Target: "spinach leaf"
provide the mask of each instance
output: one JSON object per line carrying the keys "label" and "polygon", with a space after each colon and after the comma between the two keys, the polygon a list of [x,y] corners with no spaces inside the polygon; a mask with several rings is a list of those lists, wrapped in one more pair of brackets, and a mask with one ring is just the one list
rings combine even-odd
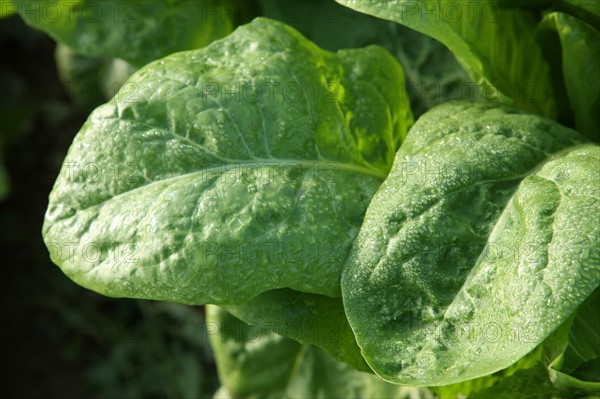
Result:
{"label": "spinach leaf", "polygon": [[215,354],[219,375],[224,387],[215,397],[249,398],[371,398],[408,399],[418,397],[424,399],[433,399],[433,395],[425,388],[404,387],[386,383],[376,376],[358,371],[342,363],[333,361],[325,352],[316,347],[299,343],[255,326],[248,325],[216,306],[208,305],[207,310],[207,324]]}
{"label": "spinach leaf", "polygon": [[557,31],[562,49],[562,67],[566,89],[571,107],[575,115],[575,127],[590,138],[600,142],[600,32],[584,22],[567,14],[555,12],[546,15],[540,25],[541,29],[551,29]]}
{"label": "spinach leaf", "polygon": [[232,14],[228,11],[233,4],[226,0],[135,0],[124,2],[83,0],[77,1],[55,0],[13,0],[13,4],[20,15],[28,24],[47,33],[58,41],[62,42],[80,54],[95,57],[121,58],[138,67],[177,51],[199,48],[230,33],[233,28]]}
{"label": "spinach leaf", "polygon": [[478,378],[451,385],[431,388],[439,397],[460,397],[478,398],[503,397],[510,398],[514,396],[532,398],[565,398],[580,395],[599,393],[599,387],[595,381],[600,375],[597,368],[598,353],[600,349],[600,339],[598,335],[600,328],[600,290],[598,287],[585,301],[572,316],[538,347],[514,364],[503,370]]}
{"label": "spinach leaf", "polygon": [[241,304],[266,291],[279,288],[340,297],[340,273],[363,218],[368,202],[389,171],[395,153],[412,121],[401,68],[390,54],[378,47],[329,53],[318,48],[290,27],[261,18],[203,49],[174,54],[136,71],[125,86],[134,87],[136,92],[121,91],[108,103],[94,110],[75,139],[51,194],[42,235],[56,264],[77,283],[109,296],[145,298],[193,304]]}
{"label": "spinach leaf", "polygon": [[365,219],[343,273],[342,290],[347,316],[365,358],[374,371],[387,380],[403,384],[446,385],[486,375],[513,364],[538,345],[569,317],[600,283],[600,147],[582,142],[580,135],[545,118],[524,114],[513,108],[495,108],[488,104],[449,103],[433,109],[419,119],[398,152],[393,169],[370,203]]}
{"label": "spinach leaf", "polygon": [[265,292],[245,304],[221,306],[226,310],[241,320],[249,324],[256,325],[267,331],[271,331],[304,344],[313,344],[323,349],[333,358],[347,363],[361,371],[372,372],[362,356],[353,333],[346,318],[341,298],[333,298],[321,295],[299,292],[288,289],[282,289]]}
{"label": "spinach leaf", "polygon": [[471,77],[482,85],[483,96],[490,101],[508,104],[545,116],[553,117],[557,113],[549,67],[535,38],[536,20],[531,12],[521,9],[502,9],[492,0],[474,1],[466,0],[335,0],[340,3],[361,12],[400,23],[435,38],[450,48]]}

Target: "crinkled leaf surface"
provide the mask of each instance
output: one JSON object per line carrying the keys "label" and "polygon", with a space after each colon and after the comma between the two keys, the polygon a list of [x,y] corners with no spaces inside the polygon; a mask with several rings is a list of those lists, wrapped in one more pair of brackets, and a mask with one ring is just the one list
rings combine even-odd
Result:
{"label": "crinkled leaf surface", "polygon": [[486,375],[509,366],[531,351],[568,318],[600,283],[600,147],[590,144],[578,144],[582,136],[547,119],[485,104],[450,103],[435,108],[422,116],[412,129],[398,152],[391,172],[371,202],[343,274],[342,289],[347,316],[365,358],[374,371],[388,380],[405,384],[446,385]]}
{"label": "crinkled leaf surface", "polygon": [[304,344],[313,344],[325,350],[332,358],[345,362],[362,371],[371,372],[369,368],[361,354],[355,338],[346,318],[341,298],[333,298],[321,295],[304,293],[288,289],[280,289],[264,293],[244,304],[221,306],[241,320],[249,324],[256,325],[268,331],[272,331],[287,338],[292,339]]}
{"label": "crinkled leaf surface", "polygon": [[553,117],[557,112],[553,92],[549,66],[543,57],[541,49],[534,36],[537,21],[528,11],[520,9],[500,9],[493,0],[476,1],[464,0],[335,0],[340,3],[361,12],[397,22],[430,36],[445,44],[456,56],[459,61],[476,82],[481,84],[484,98],[494,103],[503,102],[541,115]]}
{"label": "crinkled leaf surface", "polygon": [[177,51],[199,48],[230,33],[233,29],[232,13],[227,10],[232,5],[226,0],[155,0],[107,1],[80,0],[76,1],[60,0],[14,0],[13,3],[21,17],[29,24],[47,33],[83,55],[116,58],[121,58],[137,66],[141,66],[147,63]]}
{"label": "crinkled leaf surface", "polygon": [[175,54],[140,69],[127,82],[138,88],[137,92],[118,93],[112,101],[94,110],[75,139],[51,195],[44,227],[44,237],[53,259],[75,282],[106,295],[156,299],[195,304],[209,303],[226,304],[242,303],[263,292],[280,287],[331,296],[340,296],[340,273],[363,218],[369,200],[389,170],[396,150],[412,119],[404,94],[402,69],[388,52],[377,47],[331,53],[321,50],[292,29],[276,21],[258,19],[205,49]]}
{"label": "crinkled leaf surface", "polygon": [[546,15],[541,25],[557,31],[562,49],[562,67],[566,89],[571,107],[575,115],[575,125],[576,129],[596,141],[600,141],[600,32],[581,20],[563,13],[555,12]]}
{"label": "crinkled leaf surface", "polygon": [[[221,395],[225,391],[233,398],[296,398],[341,398],[432,399],[433,395],[427,389],[399,386],[387,383],[375,375],[361,372],[332,359],[320,349],[311,345],[304,345],[274,333],[270,330],[247,324],[216,306],[208,305],[207,310],[207,321],[220,379],[225,389],[220,391]],[[217,394],[214,398],[223,398]]]}

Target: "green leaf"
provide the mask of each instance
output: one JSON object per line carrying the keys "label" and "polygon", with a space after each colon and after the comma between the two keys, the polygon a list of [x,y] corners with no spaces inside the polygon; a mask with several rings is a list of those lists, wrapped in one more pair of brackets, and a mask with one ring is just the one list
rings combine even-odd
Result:
{"label": "green leaf", "polygon": [[596,29],[600,29],[600,3],[595,0],[558,0],[556,5],[558,9],[585,21]]}
{"label": "green leaf", "polygon": [[600,142],[600,32],[584,22],[566,14],[555,12],[546,15],[540,26],[544,28],[556,30],[562,49],[562,67],[566,89],[572,110],[575,115],[575,127],[590,138]]}
{"label": "green leaf", "polygon": [[246,303],[237,305],[226,305],[222,307],[246,323],[258,326],[268,331],[272,331],[287,338],[292,339],[304,344],[313,344],[323,349],[333,358],[349,364],[361,371],[372,372],[362,356],[353,333],[346,318],[341,298],[333,298],[321,295],[303,293],[287,289],[266,292]]}
{"label": "green leaf", "polygon": [[[516,363],[505,369],[486,376],[453,385],[431,388],[441,398],[462,396],[471,398],[522,397],[541,398],[555,397],[568,398],[588,393],[598,393],[598,386],[592,382],[600,377],[596,362],[600,348],[600,340],[597,335],[600,330],[600,302],[600,289],[597,288],[567,321],[539,346]],[[518,389],[518,396],[514,389]]]}
{"label": "green leaf", "polygon": [[215,355],[219,376],[224,387],[216,397],[221,397],[225,391],[232,398],[337,398],[369,398],[408,399],[413,398],[432,399],[433,395],[424,388],[403,387],[387,383],[376,376],[358,371],[342,363],[333,361],[325,352],[311,345],[303,345],[255,326],[246,324],[218,307],[210,305],[207,308],[207,324]]}
{"label": "green leaf", "polygon": [[[473,379],[450,385],[429,388],[441,398],[449,398],[470,397],[475,393],[485,391],[503,381],[512,378],[520,383],[521,375],[529,376],[529,373],[515,374],[520,371],[537,367],[541,364],[542,351],[542,347],[540,346],[533,351],[525,356],[517,362],[506,368],[497,372]],[[548,374],[545,382],[549,383]]]}
{"label": "green leaf", "polygon": [[571,5],[589,13],[590,14],[599,18],[600,18],[600,5],[597,1],[593,0],[559,0],[559,3],[566,5]]}
{"label": "green leaf", "polygon": [[568,338],[568,343],[564,351],[560,370],[570,373],[575,371],[584,363],[600,358],[600,289],[596,289],[592,295],[579,307],[570,327]]}
{"label": "green leaf", "polygon": [[398,152],[393,169],[370,203],[365,219],[343,273],[342,290],[347,316],[365,358],[373,370],[387,380],[403,384],[446,385],[484,376],[513,364],[538,345],[570,316],[600,283],[600,146],[581,144],[582,136],[549,120],[507,108],[495,108],[488,104],[448,103],[430,111],[419,119]]}
{"label": "green leaf", "polygon": [[265,16],[290,24],[322,48],[333,51],[345,48],[355,48],[373,44],[380,45],[395,55],[405,70],[407,91],[413,113],[417,117],[437,104],[452,100],[461,100],[480,101],[482,98],[476,83],[471,81],[450,50],[438,41],[428,36],[398,24],[357,12],[334,2],[318,0],[307,0],[300,2],[293,0],[282,0],[276,1],[262,0]]}
{"label": "green leaf", "polygon": [[47,33],[58,41],[62,42],[80,54],[95,57],[121,58],[138,67],[177,51],[199,48],[230,33],[233,28],[232,16],[228,9],[231,5],[227,0],[134,0],[125,2],[82,0],[75,1],[59,0],[14,0],[13,4],[23,19],[30,25]]}
{"label": "green leaf", "polygon": [[217,306],[206,305],[207,326],[221,383],[228,388],[233,397],[281,397],[285,383],[294,371],[294,362],[288,360],[297,357],[301,344],[274,334],[264,333],[260,330],[242,322]]}
{"label": "green leaf", "polygon": [[174,54],[137,71],[126,84],[135,92],[121,91],[108,103],[94,110],[74,141],[50,197],[43,234],[53,260],[75,282],[109,296],[145,298],[193,304],[238,304],[272,289],[285,288],[330,296],[341,296],[340,283],[341,269],[363,219],[367,204],[387,174],[396,151],[412,120],[406,99],[402,69],[388,52],[377,47],[331,53],[321,50],[292,29],[276,21],[260,19],[237,29],[232,35],[201,50]]}
{"label": "green leaf", "polygon": [[391,35],[389,49],[397,58],[405,70],[407,85],[407,91],[415,118],[439,104],[450,101],[462,100],[471,101],[480,101],[484,100],[477,83],[471,80],[449,49],[437,40],[396,23],[394,29],[396,34]]}
{"label": "green leaf", "polygon": [[543,57],[541,49],[535,38],[535,30],[537,22],[530,12],[519,9],[500,9],[493,0],[474,1],[465,0],[336,0],[340,3],[361,12],[400,23],[434,38],[446,45],[454,54],[473,79],[482,85],[482,92],[485,99],[494,103],[500,102],[545,116],[553,117],[557,113],[553,92],[549,66]]}
{"label": "green leaf", "polygon": [[519,370],[509,378],[505,378],[501,380],[495,385],[482,391],[470,395],[468,399],[511,399],[515,398],[524,399],[561,399],[566,397],[561,395],[559,391],[550,381],[547,370],[539,362],[535,367]]}
{"label": "green leaf", "polygon": [[[599,358],[587,363],[584,368],[585,371],[582,374],[582,380],[576,377],[551,368],[549,371],[551,381],[557,389],[569,395],[568,397],[580,397],[584,395],[600,395],[600,381],[598,381],[598,377],[600,370]],[[589,381],[593,379],[596,381]]]}
{"label": "green leaf", "polygon": [[390,23],[355,11],[331,1],[313,0],[296,1],[292,0],[260,0],[265,17],[278,20],[292,26],[308,38],[324,49],[334,51],[345,48],[356,48],[374,44],[386,46],[383,42],[389,35]]}
{"label": "green leaf", "polygon": [[567,323],[560,328],[548,339],[544,343],[544,361],[548,368],[549,375],[553,384],[563,392],[571,395],[600,394],[600,289],[597,288],[592,294],[580,307]]}

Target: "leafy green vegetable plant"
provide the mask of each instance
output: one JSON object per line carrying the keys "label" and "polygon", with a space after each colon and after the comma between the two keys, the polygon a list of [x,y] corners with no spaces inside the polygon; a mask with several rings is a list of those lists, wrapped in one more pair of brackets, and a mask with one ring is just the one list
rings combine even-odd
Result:
{"label": "leafy green vegetable plant", "polygon": [[[300,4],[300,19],[285,12],[296,3],[259,1],[250,6],[286,23],[260,17],[228,34],[242,17],[216,11],[234,2],[144,1],[127,2],[136,12],[134,41],[115,40],[134,28],[101,20],[90,23],[85,10],[95,4],[108,13],[108,3],[80,2],[73,8],[63,2],[12,2],[25,19],[85,56],[122,58],[139,68],[108,103],[95,108],[75,139],[50,196],[42,234],[53,260],[76,283],[109,296],[151,299],[207,306],[207,326],[223,387],[214,397],[376,397],[565,398],[599,394],[600,189],[599,100],[598,26],[600,11],[586,0],[538,1],[525,4],[508,0],[480,1],[338,0],[343,5],[393,22],[379,20],[326,1],[311,0]],[[470,101],[444,102],[426,92],[433,84],[467,86],[469,75],[478,89],[455,98]],[[22,10],[50,4],[71,12],[75,20],[39,21]],[[98,59],[89,69],[70,64],[75,72],[98,74]],[[336,15],[330,24],[307,15]],[[98,37],[113,29],[105,42]]]}

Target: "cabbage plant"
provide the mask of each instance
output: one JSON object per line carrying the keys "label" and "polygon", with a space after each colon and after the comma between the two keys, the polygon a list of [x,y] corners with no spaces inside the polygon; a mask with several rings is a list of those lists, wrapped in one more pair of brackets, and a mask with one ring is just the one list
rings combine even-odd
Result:
{"label": "cabbage plant", "polygon": [[[335,29],[331,33],[315,18],[292,19],[285,11],[292,3],[259,2],[254,9],[286,21],[260,17],[232,29],[242,19],[220,11],[236,2],[132,1],[132,26],[118,25],[105,42],[98,39],[111,23],[86,21],[86,2],[12,2],[25,19],[83,55],[125,59],[138,68],[114,97],[91,113],[72,144],[50,196],[42,234],[52,259],[74,282],[104,295],[206,305],[207,325],[222,385],[215,397],[251,398],[350,397],[379,398],[562,398],[600,396],[600,297],[600,157],[598,113],[600,91],[598,3],[583,0],[539,1],[523,4],[507,0],[482,1],[338,0],[361,14],[324,0],[304,3],[302,13],[334,9],[331,27],[356,28],[347,47]],[[412,80],[466,83],[469,75],[479,95],[457,101],[431,101],[429,96],[410,94]],[[75,17],[50,24],[33,18],[27,7],[65,7]],[[450,53],[437,40],[450,48],[459,64],[427,68],[429,60],[449,59]],[[423,44],[425,56],[411,48],[409,39]],[[421,33],[400,33],[395,22]],[[121,34],[136,40],[115,40]]]}

